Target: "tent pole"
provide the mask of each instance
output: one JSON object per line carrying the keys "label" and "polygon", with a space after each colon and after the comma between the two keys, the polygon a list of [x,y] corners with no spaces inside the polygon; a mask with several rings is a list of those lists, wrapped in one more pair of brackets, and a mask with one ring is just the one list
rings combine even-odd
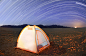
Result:
{"label": "tent pole", "polygon": [[[36,29],[35,32],[35,37],[36,49],[37,54],[38,52],[37,51],[37,47],[36,36]],[[35,30],[35,26],[34,24],[34,28]]]}

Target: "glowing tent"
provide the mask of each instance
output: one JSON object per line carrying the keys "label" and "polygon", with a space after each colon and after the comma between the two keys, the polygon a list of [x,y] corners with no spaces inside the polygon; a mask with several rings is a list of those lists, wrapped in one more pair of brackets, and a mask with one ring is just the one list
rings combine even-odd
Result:
{"label": "glowing tent", "polygon": [[46,48],[50,45],[48,36],[46,35],[44,31],[40,28],[34,25],[35,26],[29,26],[29,25],[25,27],[21,32],[18,38],[17,43],[17,48],[18,48],[28,51],[35,53],[38,53]]}

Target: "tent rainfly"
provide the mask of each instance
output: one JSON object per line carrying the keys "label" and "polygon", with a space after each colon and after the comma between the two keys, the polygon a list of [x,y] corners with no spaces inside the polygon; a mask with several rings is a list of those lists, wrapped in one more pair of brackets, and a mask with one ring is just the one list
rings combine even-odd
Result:
{"label": "tent rainfly", "polygon": [[31,26],[29,25],[25,27],[21,32],[17,40],[17,47],[15,48],[19,48],[23,50],[29,51],[34,53],[38,53],[37,54],[41,51],[50,46],[49,38],[48,37],[44,31],[40,28],[39,27],[34,25],[35,26]]}

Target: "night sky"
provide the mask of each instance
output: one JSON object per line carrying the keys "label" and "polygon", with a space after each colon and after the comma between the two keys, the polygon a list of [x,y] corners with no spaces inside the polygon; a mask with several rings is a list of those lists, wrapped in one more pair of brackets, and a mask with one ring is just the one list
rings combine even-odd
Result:
{"label": "night sky", "polygon": [[86,0],[0,0],[0,25],[17,25],[24,24],[28,24],[39,25],[37,24],[50,25],[55,24],[60,25],[72,27],[86,27]]}

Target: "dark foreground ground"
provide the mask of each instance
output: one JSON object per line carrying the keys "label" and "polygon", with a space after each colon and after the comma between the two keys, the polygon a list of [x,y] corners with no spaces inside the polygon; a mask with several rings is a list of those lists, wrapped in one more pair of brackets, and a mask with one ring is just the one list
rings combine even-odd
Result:
{"label": "dark foreground ground", "polygon": [[50,47],[46,49],[39,54],[35,54],[30,52],[18,49],[13,48],[16,46],[16,43],[18,36],[22,29],[20,28],[0,28],[0,56],[46,56],[44,55],[49,56],[58,56],[56,55],[61,56],[86,56],[86,28],[72,29],[74,28],[43,28],[43,29],[46,33],[48,36],[50,40],[51,45],[50,46]]}

